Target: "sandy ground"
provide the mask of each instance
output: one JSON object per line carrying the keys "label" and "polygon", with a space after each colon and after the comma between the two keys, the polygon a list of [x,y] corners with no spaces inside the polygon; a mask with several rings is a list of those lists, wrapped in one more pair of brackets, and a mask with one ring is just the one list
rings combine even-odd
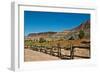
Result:
{"label": "sandy ground", "polygon": [[59,60],[59,58],[57,57],[46,54],[35,51],[29,49],[25,49],[24,52],[24,61],[41,61],[54,60]]}

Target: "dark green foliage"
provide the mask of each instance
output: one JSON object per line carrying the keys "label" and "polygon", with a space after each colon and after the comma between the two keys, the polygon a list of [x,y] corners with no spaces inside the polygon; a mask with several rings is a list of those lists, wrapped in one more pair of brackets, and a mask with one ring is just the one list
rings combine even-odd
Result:
{"label": "dark green foliage", "polygon": [[39,41],[39,43],[42,43],[47,41],[43,38],[40,38]]}
{"label": "dark green foliage", "polygon": [[79,33],[79,38],[82,39],[83,38],[85,34],[83,30],[80,30]]}

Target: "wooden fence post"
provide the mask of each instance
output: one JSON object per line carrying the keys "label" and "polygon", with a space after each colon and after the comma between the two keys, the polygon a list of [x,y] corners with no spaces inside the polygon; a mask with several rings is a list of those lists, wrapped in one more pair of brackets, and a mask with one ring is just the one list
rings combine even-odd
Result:
{"label": "wooden fence post", "polygon": [[58,57],[62,58],[61,57],[61,49],[62,48],[58,47]]}
{"label": "wooden fence post", "polygon": [[50,50],[50,55],[52,55],[53,51],[53,45]]}
{"label": "wooden fence post", "polygon": [[70,59],[74,59],[74,48],[72,44],[70,46]]}

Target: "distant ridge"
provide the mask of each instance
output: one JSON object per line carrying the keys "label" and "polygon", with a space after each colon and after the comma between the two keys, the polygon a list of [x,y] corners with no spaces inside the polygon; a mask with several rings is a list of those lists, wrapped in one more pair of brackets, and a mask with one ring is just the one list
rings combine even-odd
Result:
{"label": "distant ridge", "polygon": [[82,23],[78,26],[74,28],[73,28],[70,30],[64,30],[60,32],[56,32],[50,31],[46,32],[32,33],[28,34],[27,38],[28,37],[35,38],[63,38],[63,37],[68,39],[69,38],[73,36],[76,38],[76,36],[78,40],[78,35],[80,30],[83,30],[85,34],[86,39],[87,38],[90,38],[90,20],[88,20]]}
{"label": "distant ridge", "polygon": [[27,35],[32,37],[33,36],[47,35],[52,35],[58,33],[56,32],[41,32],[39,33],[31,33]]}
{"label": "distant ridge", "polygon": [[85,30],[89,28],[90,28],[90,20],[88,20],[82,23],[78,26],[70,30],[73,31]]}

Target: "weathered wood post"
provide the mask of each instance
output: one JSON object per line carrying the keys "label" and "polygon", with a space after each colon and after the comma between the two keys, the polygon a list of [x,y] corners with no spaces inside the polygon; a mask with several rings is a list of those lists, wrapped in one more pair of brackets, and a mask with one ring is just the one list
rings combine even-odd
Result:
{"label": "weathered wood post", "polygon": [[40,46],[36,46],[38,47],[38,51],[41,52],[41,47]]}
{"label": "weathered wood post", "polygon": [[70,44],[70,59],[74,59],[74,48],[72,44]]}
{"label": "weathered wood post", "polygon": [[44,47],[46,55],[47,53],[47,49],[48,49],[45,45]]}
{"label": "weathered wood post", "polygon": [[40,47],[40,52],[43,52],[43,48],[41,44]]}
{"label": "weathered wood post", "polygon": [[61,57],[61,50],[60,43],[57,44],[58,52],[58,57],[62,58]]}
{"label": "weathered wood post", "polygon": [[50,50],[50,55],[53,55],[53,45]]}

